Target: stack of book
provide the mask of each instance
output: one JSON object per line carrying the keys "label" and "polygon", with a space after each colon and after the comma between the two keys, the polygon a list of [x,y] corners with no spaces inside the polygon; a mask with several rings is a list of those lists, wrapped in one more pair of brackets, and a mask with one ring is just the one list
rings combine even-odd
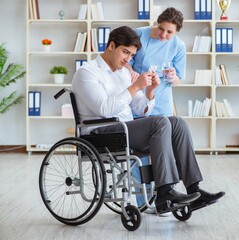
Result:
{"label": "stack of book", "polygon": [[98,52],[98,46],[97,33],[97,29],[95,28],[91,28],[91,51],[94,52]]}
{"label": "stack of book", "polygon": [[209,116],[209,114],[211,106],[211,98],[206,98],[202,101],[198,100],[195,100],[195,103],[193,107],[193,102],[192,100],[188,100],[188,116],[191,117],[205,117]]}
{"label": "stack of book", "polygon": [[150,19],[150,0],[138,0],[138,19]]}
{"label": "stack of book", "polygon": [[106,19],[104,17],[103,5],[102,2],[96,2],[96,4],[93,4],[92,2],[91,7],[91,11],[92,19],[95,20],[102,20]]}
{"label": "stack of book", "polygon": [[87,15],[87,4],[81,4],[80,7],[78,15],[78,19],[81,20],[82,20],[86,19]]}
{"label": "stack of book", "polygon": [[194,18],[195,20],[206,19],[212,19],[212,0],[194,0]]}
{"label": "stack of book", "polygon": [[229,82],[227,74],[226,68],[224,64],[220,64],[219,66],[215,66],[215,81],[216,85],[229,85]]}
{"label": "stack of book", "polygon": [[218,117],[234,117],[235,115],[235,114],[230,103],[227,99],[223,99],[223,101],[222,102],[218,101],[215,102],[216,113]]}
{"label": "stack of book", "polygon": [[74,51],[75,52],[83,52],[85,50],[86,42],[87,33],[85,32],[78,32],[75,44]]}
{"label": "stack of book", "polygon": [[192,52],[210,52],[211,48],[211,43],[212,41],[211,36],[195,36],[195,38],[193,46]]}
{"label": "stack of book", "polygon": [[28,0],[29,2],[28,1],[29,11],[29,18],[32,19],[40,19],[40,14],[38,0]]}

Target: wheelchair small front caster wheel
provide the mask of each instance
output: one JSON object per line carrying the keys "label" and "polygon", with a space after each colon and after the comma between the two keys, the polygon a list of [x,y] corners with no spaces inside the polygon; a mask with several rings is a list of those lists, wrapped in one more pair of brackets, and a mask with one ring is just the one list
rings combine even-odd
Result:
{"label": "wheelchair small front caster wheel", "polygon": [[139,209],[135,207],[136,206],[128,205],[125,209],[129,217],[128,221],[123,214],[122,212],[121,216],[121,220],[123,225],[126,229],[130,231],[134,231],[139,228],[139,227],[141,223],[141,215]]}
{"label": "wheelchair small front caster wheel", "polygon": [[192,215],[192,211],[191,211],[189,206],[188,205],[181,208],[177,209],[177,210],[172,212],[174,216],[174,217],[180,221],[184,221],[188,220],[191,216]]}

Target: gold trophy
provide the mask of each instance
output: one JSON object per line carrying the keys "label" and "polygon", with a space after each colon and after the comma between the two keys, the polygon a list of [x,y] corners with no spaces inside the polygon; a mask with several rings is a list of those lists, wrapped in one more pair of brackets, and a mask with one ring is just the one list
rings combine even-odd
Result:
{"label": "gold trophy", "polygon": [[220,17],[220,20],[228,20],[228,18],[225,14],[225,12],[229,7],[231,3],[231,0],[217,0],[217,2],[222,11],[222,13]]}

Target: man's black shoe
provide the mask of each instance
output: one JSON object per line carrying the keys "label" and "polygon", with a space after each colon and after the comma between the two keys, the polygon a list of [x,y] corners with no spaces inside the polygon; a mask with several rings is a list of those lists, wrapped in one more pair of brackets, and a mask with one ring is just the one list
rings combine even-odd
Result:
{"label": "man's black shoe", "polygon": [[225,192],[211,193],[205,191],[201,189],[199,189],[198,192],[199,194],[200,192],[201,196],[190,204],[190,208],[192,211],[204,207],[208,205],[210,205],[217,202],[218,200],[219,199],[225,195]]}
{"label": "man's black shoe", "polygon": [[164,213],[177,210],[178,209],[187,205],[193,201],[194,201],[200,197],[200,193],[198,192],[186,195],[187,194],[183,194],[172,189],[165,195],[156,199],[155,202],[157,213]]}

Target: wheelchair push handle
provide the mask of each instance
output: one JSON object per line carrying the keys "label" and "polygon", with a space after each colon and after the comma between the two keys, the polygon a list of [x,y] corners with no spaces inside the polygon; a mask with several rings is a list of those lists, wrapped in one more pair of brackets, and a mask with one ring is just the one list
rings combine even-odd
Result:
{"label": "wheelchair push handle", "polygon": [[71,90],[64,88],[62,89],[57,93],[54,95],[54,98],[57,99],[67,91],[70,92],[70,91]]}

